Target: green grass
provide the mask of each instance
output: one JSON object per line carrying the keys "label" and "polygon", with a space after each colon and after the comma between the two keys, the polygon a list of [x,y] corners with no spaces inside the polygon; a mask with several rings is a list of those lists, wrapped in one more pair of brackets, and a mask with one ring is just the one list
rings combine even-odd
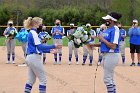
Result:
{"label": "green grass", "polygon": [[[5,39],[7,38],[3,37],[0,37],[0,46],[5,46]],[[65,38],[63,40],[63,46],[67,46],[68,42],[68,40],[69,39]],[[129,47],[129,38],[128,36],[125,40],[126,42],[126,46]],[[20,46],[21,45],[20,41],[19,43],[17,39],[16,42],[16,46]],[[52,39],[48,41],[48,44],[53,44],[53,40]],[[95,39],[95,43],[98,43],[98,39]]]}

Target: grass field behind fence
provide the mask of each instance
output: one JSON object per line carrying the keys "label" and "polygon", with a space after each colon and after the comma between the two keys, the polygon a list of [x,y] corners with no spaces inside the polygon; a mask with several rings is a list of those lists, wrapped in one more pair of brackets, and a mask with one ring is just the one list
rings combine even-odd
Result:
{"label": "grass field behind fence", "polygon": [[[5,46],[5,42],[6,38],[4,37],[0,37],[0,46]],[[68,44],[68,40],[69,39],[65,38],[63,40],[63,46],[67,46]],[[125,40],[126,42],[126,46],[129,47],[129,38],[128,36]],[[19,43],[17,39],[16,42],[16,46],[20,46],[21,45],[20,41]],[[48,41],[48,44],[52,44],[53,42],[53,40],[52,39]],[[95,43],[98,43],[98,39],[95,39]]]}

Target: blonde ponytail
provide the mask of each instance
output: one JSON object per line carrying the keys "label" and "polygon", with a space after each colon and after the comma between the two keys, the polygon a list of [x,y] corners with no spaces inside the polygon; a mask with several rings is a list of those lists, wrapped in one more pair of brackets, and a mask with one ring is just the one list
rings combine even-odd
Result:
{"label": "blonde ponytail", "polygon": [[32,19],[32,17],[28,17],[28,19],[24,21],[24,26],[26,29],[30,29],[31,27],[33,17]]}

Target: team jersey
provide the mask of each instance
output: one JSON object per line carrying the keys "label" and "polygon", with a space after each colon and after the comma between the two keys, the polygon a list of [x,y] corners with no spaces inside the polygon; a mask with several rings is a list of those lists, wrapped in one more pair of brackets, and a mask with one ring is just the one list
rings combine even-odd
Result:
{"label": "team jersey", "polygon": [[[64,29],[62,26],[54,26],[51,31],[52,34],[57,30],[62,33],[65,34]],[[55,39],[62,39],[62,35],[61,35],[57,33],[52,37]]]}
{"label": "team jersey", "polygon": [[55,45],[49,45],[51,46],[43,45],[39,39],[38,35],[36,31],[38,31],[34,28],[32,28],[29,33],[28,36],[27,49],[27,55],[34,54],[48,53],[51,51],[49,50],[55,48]]}
{"label": "team jersey", "polygon": [[74,34],[75,30],[76,29],[71,29],[67,30],[67,36]]}
{"label": "team jersey", "polygon": [[[95,30],[90,29],[92,30],[90,32],[91,36],[96,36],[96,34]],[[92,43],[90,42],[94,42],[94,38],[90,38],[87,42],[87,44]]]}
{"label": "team jersey", "polygon": [[120,41],[124,41],[124,38],[121,36],[126,36],[126,31],[124,29],[120,29]]}
{"label": "team jersey", "polygon": [[119,53],[119,43],[120,39],[119,41],[120,32],[119,34],[119,28],[117,26],[113,26],[109,28],[107,28],[104,32],[103,30],[102,34],[104,38],[105,39],[109,42],[113,44],[117,44],[116,49],[114,49],[114,50],[109,48],[105,43],[101,41],[101,53],[109,53],[110,52],[115,53]]}
{"label": "team jersey", "polygon": [[6,36],[7,38],[10,34],[11,33],[15,32],[16,33],[17,33],[17,29],[14,27],[8,27],[4,30],[6,31]]}
{"label": "team jersey", "polygon": [[49,35],[48,32],[40,32],[38,36],[40,39],[41,40],[42,40],[45,38],[43,37]]}
{"label": "team jersey", "polygon": [[133,28],[130,28],[128,32],[129,37],[130,35],[130,40],[129,41],[131,44],[140,45],[140,28],[139,27],[135,28],[137,27]]}
{"label": "team jersey", "polygon": [[25,28],[21,28],[21,29],[17,35],[16,36],[16,40],[17,38],[19,42],[26,43],[28,38],[28,32]]}

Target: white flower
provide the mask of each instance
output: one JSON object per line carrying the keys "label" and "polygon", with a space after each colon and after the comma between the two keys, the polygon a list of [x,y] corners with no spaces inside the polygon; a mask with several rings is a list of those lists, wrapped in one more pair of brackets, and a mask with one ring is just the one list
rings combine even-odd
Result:
{"label": "white flower", "polygon": [[84,42],[88,40],[88,35],[84,35],[84,36],[80,39]]}
{"label": "white flower", "polygon": [[83,33],[87,35],[87,31],[83,31],[85,32]]}
{"label": "white flower", "polygon": [[80,45],[81,41],[82,40],[78,39],[74,38],[74,42],[78,45]]}
{"label": "white flower", "polygon": [[81,31],[77,30],[76,31],[73,35],[75,36],[73,37],[80,38],[83,36],[83,35]]}

